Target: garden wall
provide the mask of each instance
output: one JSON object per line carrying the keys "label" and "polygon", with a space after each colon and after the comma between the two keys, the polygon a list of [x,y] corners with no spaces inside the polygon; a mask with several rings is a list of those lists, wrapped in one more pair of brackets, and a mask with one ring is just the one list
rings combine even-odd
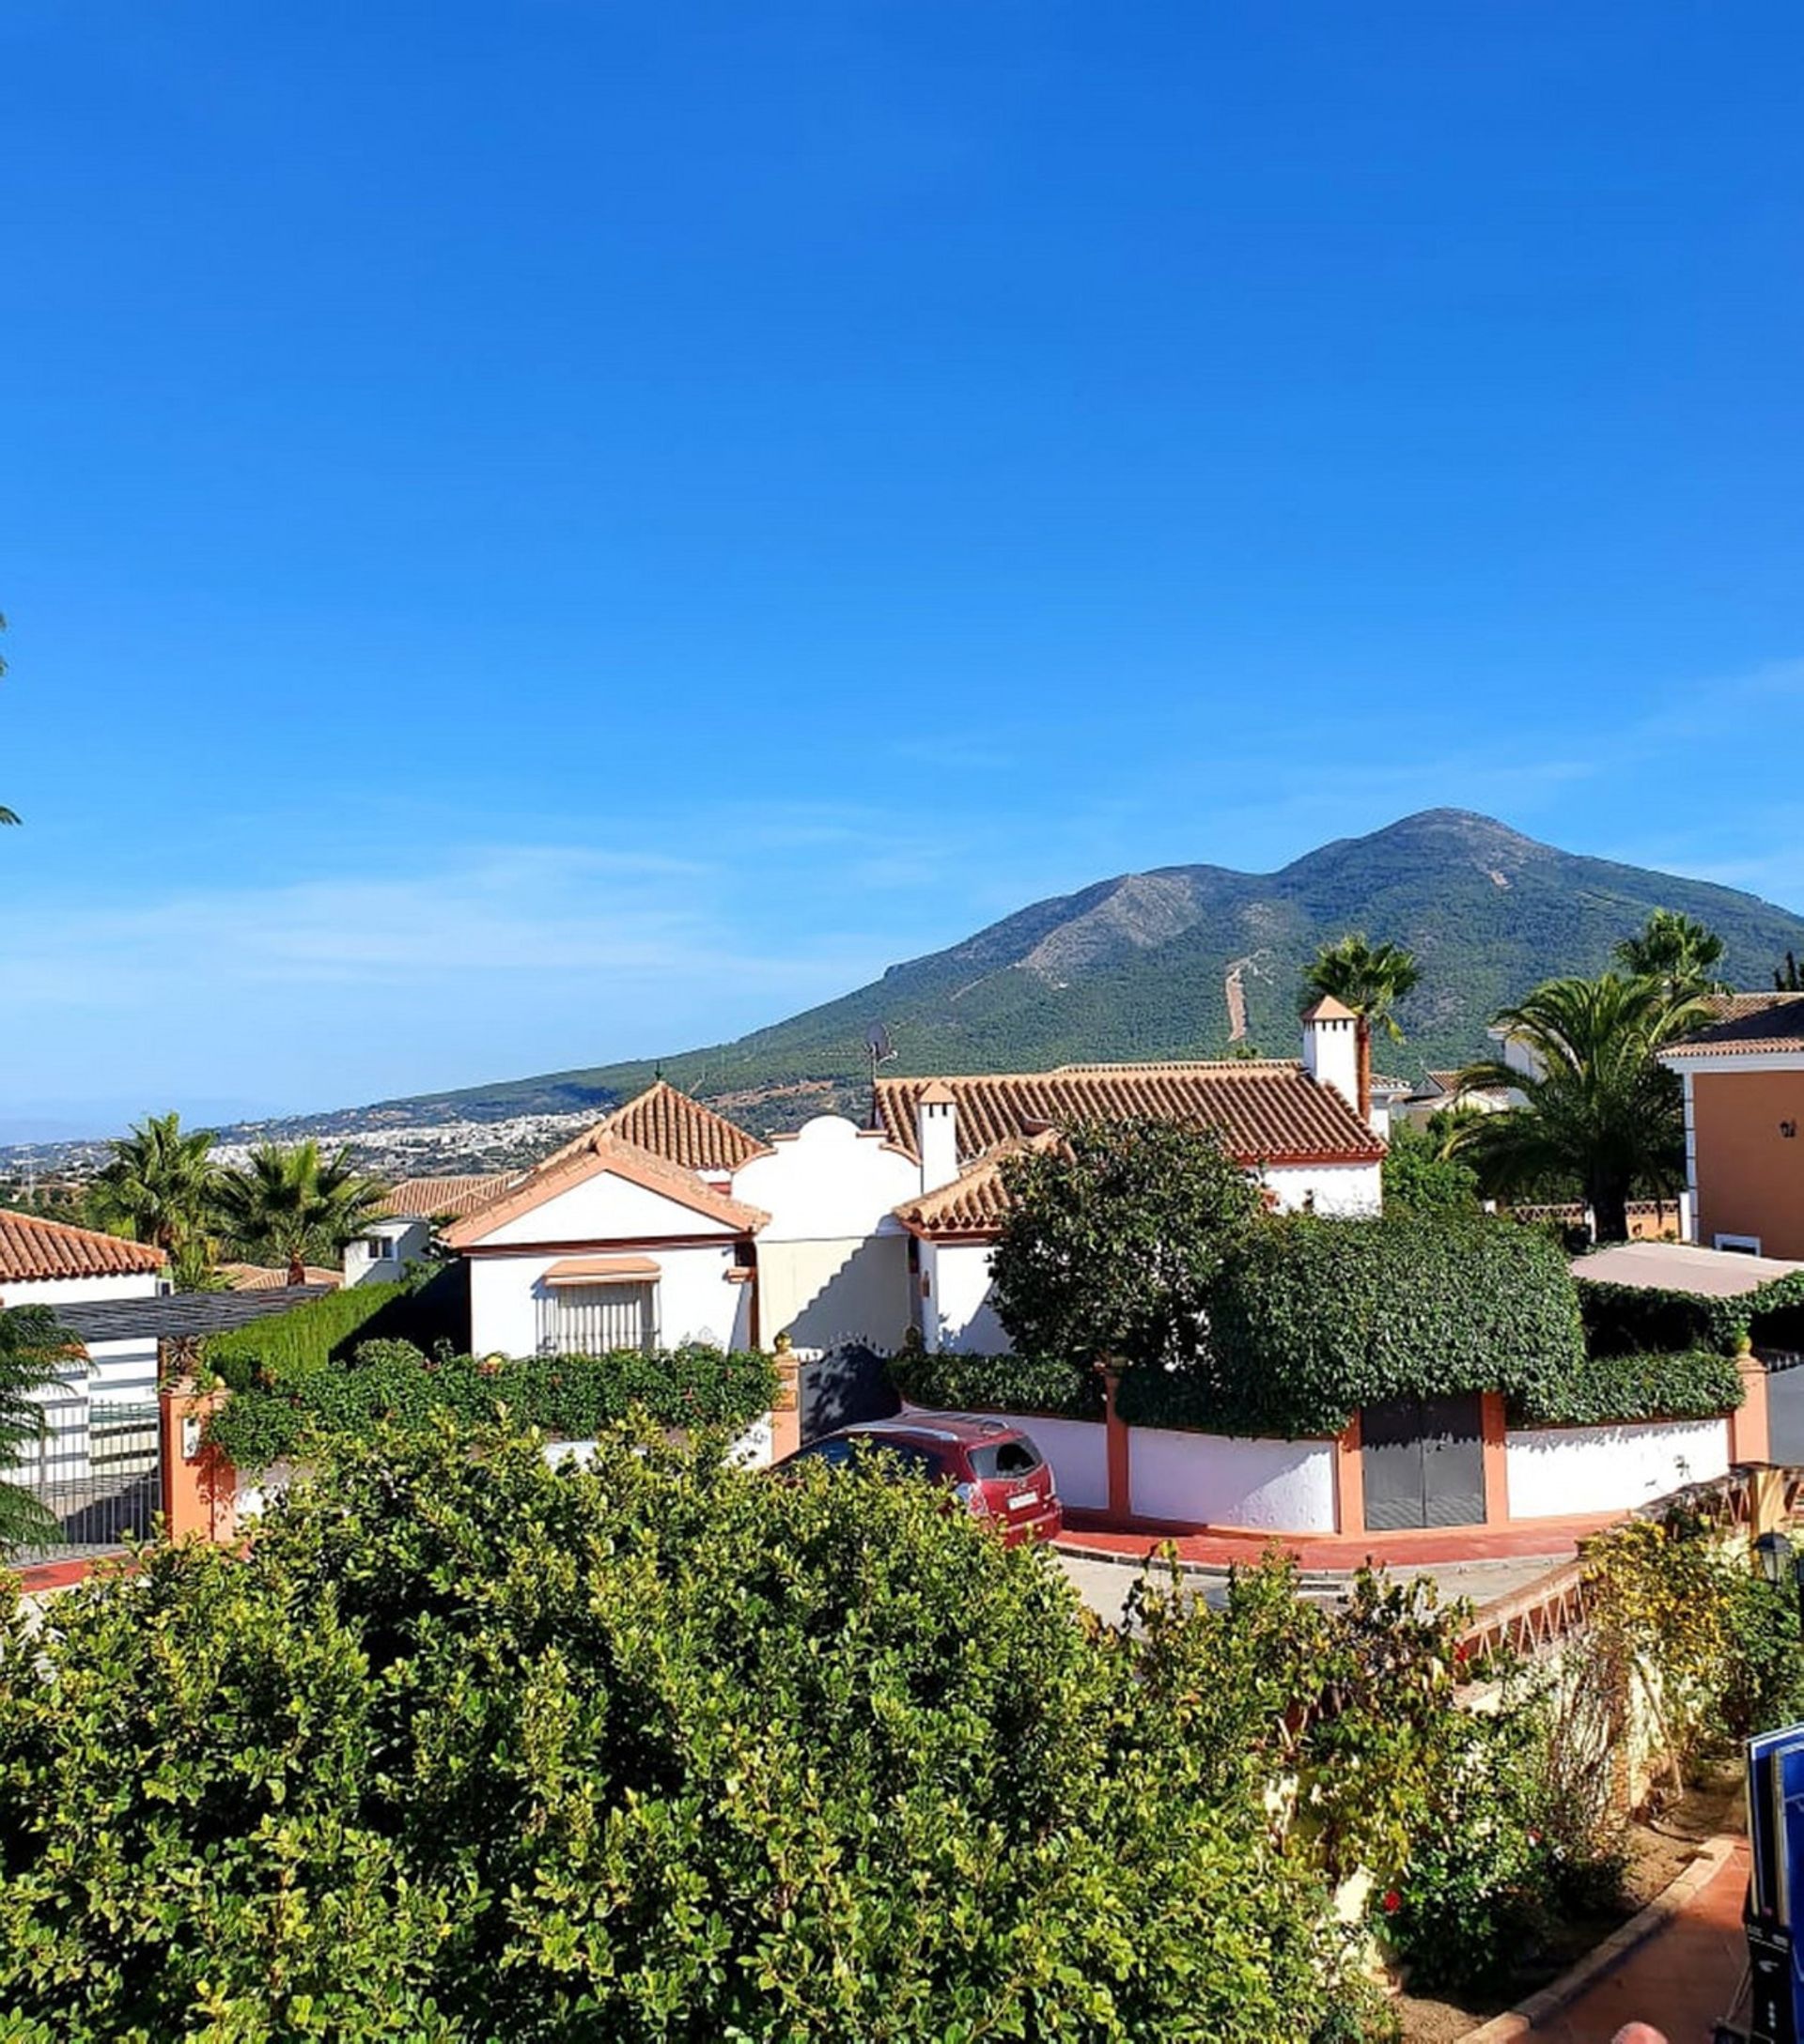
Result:
{"label": "garden wall", "polygon": [[1718,1418],[1674,1422],[1646,1422],[1628,1425],[1512,1430],[1506,1435],[1507,1478],[1510,1517],[1520,1520],[1632,1509],[1689,1484],[1724,1477],[1730,1465],[1729,1422]]}
{"label": "garden wall", "polygon": [[1333,1533],[1337,1528],[1336,1458],[1333,1441],[1248,1439],[1185,1432],[1131,1428],[1131,1506],[1136,1516],[1151,1520],[1301,1533]]}

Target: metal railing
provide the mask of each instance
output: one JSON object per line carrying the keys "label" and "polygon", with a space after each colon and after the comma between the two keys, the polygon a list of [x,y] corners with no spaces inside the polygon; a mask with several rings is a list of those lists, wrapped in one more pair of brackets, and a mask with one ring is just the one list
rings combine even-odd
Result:
{"label": "metal railing", "polygon": [[45,1430],[39,1440],[4,1478],[32,1493],[55,1523],[57,1532],[11,1558],[23,1562],[75,1556],[120,1547],[130,1540],[148,1538],[161,1505],[160,1417],[155,1401],[94,1399],[77,1396],[44,1401]]}

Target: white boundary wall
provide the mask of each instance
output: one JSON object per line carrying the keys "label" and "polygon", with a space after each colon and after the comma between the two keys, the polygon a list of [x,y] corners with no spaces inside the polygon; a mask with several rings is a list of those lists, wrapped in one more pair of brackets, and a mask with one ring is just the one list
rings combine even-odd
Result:
{"label": "white boundary wall", "polygon": [[1101,1423],[1026,1416],[1008,1416],[1008,1422],[1027,1434],[1052,1467],[1058,1497],[1065,1507],[1101,1511],[1108,1505],[1107,1430]]}
{"label": "white boundary wall", "polygon": [[1730,1463],[1728,1421],[1719,1419],[1513,1431],[1506,1435],[1508,1499],[1511,1519],[1520,1520],[1628,1510],[1692,1483],[1725,1476]]}
{"label": "white boundary wall", "polygon": [[1332,1441],[1249,1439],[1135,1427],[1130,1430],[1131,1507],[1136,1515],[1152,1519],[1301,1533],[1333,1533],[1337,1528],[1335,1449]]}

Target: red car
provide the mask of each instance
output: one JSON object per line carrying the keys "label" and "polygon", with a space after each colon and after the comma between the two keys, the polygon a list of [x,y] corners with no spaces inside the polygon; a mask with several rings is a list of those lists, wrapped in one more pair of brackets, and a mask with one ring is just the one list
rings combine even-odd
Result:
{"label": "red car", "polygon": [[778,1466],[792,1471],[816,1461],[841,1467],[852,1460],[862,1443],[894,1455],[905,1465],[947,1485],[972,1514],[994,1525],[1008,1544],[1056,1538],[1063,1528],[1063,1510],[1057,1496],[1053,1471],[1025,1432],[1002,1420],[972,1415],[911,1414],[857,1424],[815,1441]]}

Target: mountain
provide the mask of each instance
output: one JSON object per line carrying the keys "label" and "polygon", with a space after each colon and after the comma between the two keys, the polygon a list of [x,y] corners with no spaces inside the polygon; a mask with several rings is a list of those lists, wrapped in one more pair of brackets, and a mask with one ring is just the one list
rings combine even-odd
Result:
{"label": "mountain", "polygon": [[1042,1068],[1065,1061],[1221,1055],[1229,1044],[1225,972],[1241,961],[1252,1043],[1267,1055],[1295,1056],[1299,975],[1321,943],[1356,929],[1408,947],[1421,963],[1421,987],[1398,1011],[1407,1044],[1379,1046],[1379,1066],[1408,1076],[1480,1055],[1494,1012],[1548,976],[1602,970],[1615,943],[1661,906],[1702,919],[1726,939],[1725,977],[1736,985],[1764,986],[1786,949],[1804,950],[1804,918],[1739,890],[1559,851],[1478,814],[1442,808],[1410,816],[1367,836],[1331,842],[1268,875],[1198,864],[1121,875],[1025,908],[944,951],[893,967],[875,983],[728,1044],[667,1058],[569,1072],[389,1104],[385,1113],[414,1120],[476,1120],[593,1109],[648,1082],[656,1072],[767,1129],[791,1125],[831,1105],[863,1110],[868,1027],[881,1020],[894,1039],[896,1073]]}
{"label": "mountain", "polygon": [[[1225,973],[1239,962],[1252,1045],[1267,1055],[1296,1056],[1300,973],[1320,944],[1354,930],[1406,945],[1420,960],[1421,986],[1398,1012],[1407,1043],[1377,1046],[1379,1069],[1408,1076],[1481,1055],[1494,1012],[1548,976],[1602,970],[1615,943],[1662,906],[1701,919],[1726,939],[1724,976],[1736,986],[1764,987],[1787,949],[1804,953],[1804,919],[1742,891],[1559,851],[1483,816],[1444,808],[1413,815],[1365,837],[1331,842],[1268,875],[1198,864],[1125,875],[1025,908],[944,951],[890,968],[879,982],[731,1043],[664,1058],[567,1072],[224,1131],[228,1141],[313,1134],[350,1142],[369,1167],[388,1173],[513,1165],[545,1153],[581,1123],[662,1074],[763,1133],[791,1126],[832,1107],[862,1116],[867,1102],[866,1030],[882,1021],[897,1049],[893,1073],[1038,1069],[1067,1061],[1221,1055],[1229,1045]],[[92,1163],[76,1146],[51,1145],[30,1165]]]}

